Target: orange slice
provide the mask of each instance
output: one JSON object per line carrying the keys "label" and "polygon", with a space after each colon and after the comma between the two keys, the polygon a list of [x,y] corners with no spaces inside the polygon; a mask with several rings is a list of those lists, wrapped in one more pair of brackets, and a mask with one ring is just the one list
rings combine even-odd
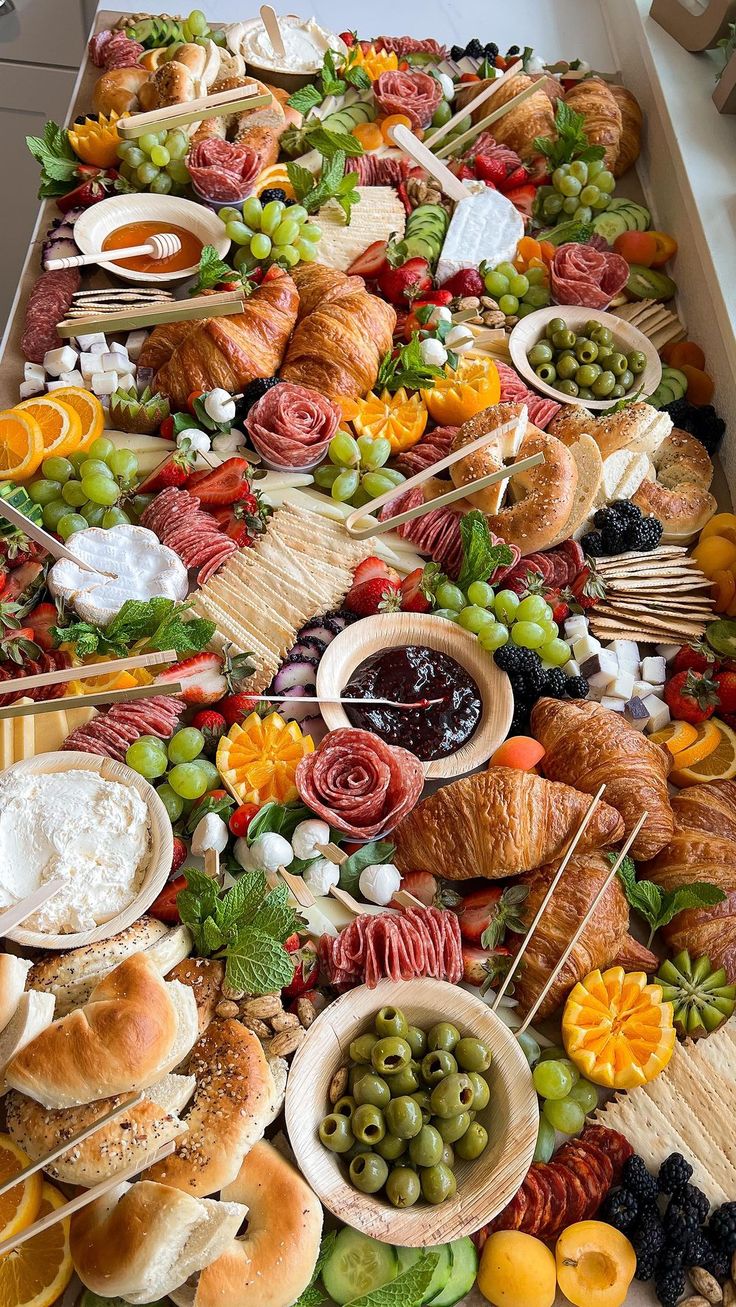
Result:
{"label": "orange slice", "polygon": [[698,731],[695,726],[690,723],[682,721],[672,721],[668,725],[649,737],[651,742],[664,745],[673,756],[692,745],[698,740]]}
{"label": "orange slice", "polygon": [[[0,1259],[0,1307],[49,1307],[63,1294],[73,1275],[73,1264],[70,1249],[70,1218],[59,1221],[49,1229],[36,1235]],[[38,1216],[44,1216],[64,1205],[66,1200],[56,1188],[43,1182]]]}
{"label": "orange slice", "polygon": [[[11,1237],[32,1223],[38,1215],[42,1196],[42,1176],[38,1173],[11,1189],[0,1198],[0,1241]],[[7,1134],[0,1134],[0,1187],[30,1165],[30,1159]]]}
{"label": "orange slice", "polygon": [[31,414],[14,408],[0,412],[0,481],[11,480],[21,481],[29,477],[36,471],[45,455],[43,435],[39,424]]}
{"label": "orange slice", "polygon": [[39,424],[44,444],[43,457],[60,456],[65,457],[79,448],[82,435],[82,424],[78,412],[54,396],[33,397],[16,406],[16,412],[20,410],[28,413]]}
{"label": "orange slice", "polygon": [[710,719],[707,725],[714,727],[718,737],[716,745],[704,757],[685,763],[685,757],[690,750],[676,756],[677,769],[670,774],[671,782],[681,788],[717,780],[730,780],[736,776],[736,732],[725,723],[717,719]]}
{"label": "orange slice", "polygon": [[428,422],[428,413],[418,394],[409,395],[402,386],[394,395],[385,389],[380,396],[372,391],[364,399],[357,402],[357,410],[352,419],[352,424],[358,436],[365,435],[375,438],[382,437],[388,439],[394,454],[410,448],[420,440]]}
{"label": "orange slice", "polygon": [[242,802],[262,804],[272,800],[281,803],[288,803],[299,797],[295,782],[296,768],[301,758],[315,749],[312,737],[303,735],[297,722],[287,722],[275,711],[263,719],[255,711],[247,717],[242,725],[235,724],[218,744],[216,759],[218,771]]}
{"label": "orange slice", "polygon": [[618,1090],[635,1088],[651,1081],[666,1067],[672,1055],[676,1040],[672,1004],[664,1001],[661,985],[650,984],[645,972],[625,972],[622,967],[612,967],[602,973],[598,970],[593,971],[574,987],[566,1001],[562,1023],[563,1040],[567,1054],[581,1073],[595,1084]]}
{"label": "orange slice", "polygon": [[84,450],[103,433],[105,422],[105,412],[99,399],[91,392],[81,387],[71,386],[58,388],[54,392],[53,397],[61,401],[65,406],[73,409],[78,415],[81,421],[82,431],[80,443],[78,448]]}
{"label": "orange slice", "polygon": [[707,758],[719,745],[720,739],[718,727],[712,718],[696,726],[696,737],[693,742],[680,751],[675,756],[675,762],[677,769],[687,768],[696,764]]}

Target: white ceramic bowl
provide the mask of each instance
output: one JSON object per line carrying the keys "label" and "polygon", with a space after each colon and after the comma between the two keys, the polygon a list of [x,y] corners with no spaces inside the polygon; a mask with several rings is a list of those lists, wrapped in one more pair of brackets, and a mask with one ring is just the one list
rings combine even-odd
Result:
{"label": "white ceramic bowl", "polygon": [[173,851],[173,835],[170,821],[163,804],[152,785],[130,767],[104,756],[75,751],[52,751],[14,764],[5,773],[36,775],[75,771],[95,771],[104,778],[136,789],[147,805],[149,818],[149,856],[139,890],[132,902],[118,914],[89,931],[72,933],[54,934],[26,930],[22,922],[14,929],[7,932],[7,937],[22,946],[50,950],[68,950],[109,938],[126,928],[146,912],[163,887],[171,870]]}
{"label": "white ceramic bowl", "polygon": [[[246,71],[265,83],[291,92],[314,81],[320,68],[308,72],[298,71],[288,71],[251,58],[241,46],[241,52],[246,60]],[[244,37],[252,28],[262,28],[263,24],[261,18],[255,18],[246,20],[242,23]],[[342,41],[338,42],[338,53],[346,54],[347,48]],[[288,17],[294,16],[289,13]]]}
{"label": "white ceramic bowl", "polygon": [[[101,251],[105,239],[114,231],[123,226],[138,222],[155,222],[170,223],[191,231],[205,244],[213,245],[222,259],[230,248],[230,241],[226,234],[224,225],[213,211],[203,204],[178,197],[141,193],[113,196],[89,207],[74,224],[74,238],[83,254]],[[142,272],[128,269],[111,262],[102,262],[98,265],[114,276],[126,281],[151,285],[183,281],[197,273],[198,264],[181,270],[157,273]]]}
{"label": "white ceramic bowl", "polygon": [[584,306],[552,305],[527,315],[519,321],[509,337],[509,352],[514,366],[531,388],[563,404],[581,405],[590,410],[601,410],[609,408],[617,401],[611,398],[582,400],[565,394],[539,379],[527,359],[527,352],[544,337],[547,323],[558,316],[562,318],[577,335],[588,320],[594,319],[610,329],[616,346],[624,354],[638,349],[645,354],[647,362],[644,372],[636,377],[630,393],[632,397],[641,387],[641,399],[651,395],[660,382],[662,374],[661,361],[653,344],[643,333],[613,313],[588,308]]}

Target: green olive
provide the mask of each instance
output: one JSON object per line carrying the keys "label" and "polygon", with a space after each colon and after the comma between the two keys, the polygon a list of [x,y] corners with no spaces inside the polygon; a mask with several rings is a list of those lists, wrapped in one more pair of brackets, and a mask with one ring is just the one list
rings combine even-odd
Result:
{"label": "green olive", "polygon": [[411,1059],[411,1049],[406,1040],[397,1036],[388,1036],[379,1040],[372,1046],[371,1059],[374,1070],[381,1075],[394,1074],[409,1066]]}
{"label": "green olive", "polygon": [[454,1053],[459,1066],[464,1072],[484,1072],[491,1066],[492,1056],[490,1051],[480,1040],[470,1037],[464,1037],[457,1043]]}
{"label": "green olive", "polygon": [[463,1136],[471,1122],[469,1113],[465,1111],[455,1116],[444,1118],[440,1117],[434,1118],[432,1123],[437,1129],[445,1142],[453,1144]]}
{"label": "green olive", "polygon": [[388,1167],[386,1161],[376,1153],[368,1152],[355,1157],[350,1163],[349,1174],[351,1182],[359,1191],[370,1194],[378,1192],[383,1186],[388,1178]]}
{"label": "green olive", "polygon": [[[592,391],[589,387],[579,386],[578,397],[581,401],[589,400],[593,398]],[[613,394],[615,395],[615,387]],[[623,388],[621,388],[622,394],[623,392]]]}
{"label": "green olive", "polygon": [[555,332],[567,329],[567,325],[563,318],[559,317],[554,317],[548,322],[545,329],[545,335],[548,340],[552,340]]}
{"label": "green olive", "polygon": [[456,1142],[455,1149],[457,1155],[464,1160],[475,1160],[483,1153],[488,1143],[488,1134],[485,1128],[477,1121],[472,1121],[464,1135]]}
{"label": "green olive", "polygon": [[545,363],[535,368],[535,374],[539,379],[547,384],[551,384],[555,382],[556,378],[556,368],[550,363]]}
{"label": "green olive", "polygon": [[354,1136],[351,1129],[351,1123],[346,1117],[332,1113],[324,1118],[319,1127],[319,1137],[323,1145],[331,1151],[338,1153],[345,1153],[351,1148],[354,1142]]}
{"label": "green olive", "polygon": [[625,392],[631,389],[634,381],[634,374],[630,368],[627,368],[618,378],[620,384],[623,385]]}
{"label": "green olive", "polygon": [[454,1168],[455,1162],[455,1154],[452,1144],[446,1141],[443,1141],[443,1149],[440,1161],[451,1168]]}
{"label": "green olive", "polygon": [[552,341],[553,346],[558,350],[571,349],[575,348],[576,340],[575,333],[566,327],[565,329],[557,331],[553,334]]}
{"label": "green olive", "polygon": [[593,333],[599,331],[602,325],[599,319],[589,319],[584,326],[582,334],[595,340],[595,338]]}
{"label": "green olive", "polygon": [[592,330],[585,332],[600,346],[602,345],[608,347],[613,345],[613,337],[610,329],[602,323],[598,322]]}
{"label": "green olive", "polygon": [[370,1064],[372,1050],[377,1041],[375,1034],[368,1033],[359,1036],[352,1040],[349,1046],[349,1054],[352,1061],[361,1064]]}
{"label": "green olive", "polygon": [[490,1088],[485,1078],[480,1074],[476,1072],[468,1071],[468,1077],[473,1088],[473,1101],[472,1106],[474,1111],[481,1111],[487,1106],[490,1099]]}
{"label": "green olive", "polygon": [[428,1051],[442,1050],[451,1054],[460,1038],[460,1033],[457,1027],[448,1022],[441,1022],[432,1026],[427,1034]]}
{"label": "green olive", "polygon": [[543,363],[551,362],[553,358],[553,352],[552,345],[546,340],[537,342],[529,351],[527,357],[528,361],[533,368]]}
{"label": "green olive", "polygon": [[636,350],[628,353],[627,358],[628,367],[636,376],[644,371],[646,367],[646,356],[642,351]]}
{"label": "green olive", "polygon": [[577,370],[575,376],[575,381],[579,387],[591,387],[597,376],[594,365],[590,364],[582,364]]}
{"label": "green olive", "polygon": [[413,1025],[409,1025],[406,1037],[411,1049],[413,1058],[421,1059],[427,1051],[427,1038],[425,1032],[418,1027]]}
{"label": "green olive", "polygon": [[372,1069],[369,1065],[360,1064],[350,1067],[348,1079],[348,1092],[354,1096],[357,1085],[362,1078],[368,1074],[372,1074]]}
{"label": "green olive", "polygon": [[598,347],[594,340],[584,337],[578,337],[575,343],[575,353],[580,362],[584,364],[588,364],[592,363],[597,359],[598,351]]}
{"label": "green olive", "polygon": [[556,383],[556,388],[559,392],[574,398],[578,396],[579,388],[576,382],[571,378],[561,380]]}
{"label": "green olive", "polygon": [[413,1062],[402,1070],[386,1078],[391,1097],[413,1093],[419,1089],[420,1084],[419,1063]]}
{"label": "green olive", "polygon": [[561,355],[556,362],[557,377],[563,380],[567,380],[574,377],[578,367],[578,362],[573,353]]}
{"label": "green olive", "polygon": [[607,367],[607,361],[615,351],[613,345],[604,345],[599,343],[598,348],[598,358],[597,360],[602,366]]}
{"label": "green olive", "polygon": [[386,1006],[379,1010],[375,1019],[375,1031],[379,1038],[395,1035],[405,1038],[408,1032],[408,1023],[402,1011],[396,1007]]}
{"label": "green olive", "polygon": [[618,382],[614,387],[611,393],[611,398],[617,399],[622,397],[625,393],[625,387]]}
{"label": "green olive", "polygon": [[426,1054],[421,1063],[421,1073],[426,1084],[435,1085],[447,1076],[457,1070],[457,1062],[453,1055],[443,1050],[436,1050]]}
{"label": "green olive", "polygon": [[430,1097],[430,1104],[433,1115],[445,1118],[453,1117],[462,1112],[467,1112],[472,1106],[475,1092],[467,1075],[460,1073],[452,1073],[434,1087]]}
{"label": "green olive", "polygon": [[383,1109],[389,1101],[391,1094],[387,1082],[373,1072],[367,1071],[356,1084],[354,1098],[357,1105],[370,1104]]}
{"label": "green olive", "polygon": [[607,363],[608,368],[613,371],[615,376],[618,378],[626,371],[628,366],[626,357],[623,353],[615,352],[608,358]]}
{"label": "green olive", "polygon": [[431,1116],[430,1097],[429,1092],[425,1089],[420,1089],[410,1095],[420,1108],[425,1125],[429,1123]]}
{"label": "green olive", "polygon": [[386,1195],[391,1203],[398,1208],[406,1208],[416,1203],[420,1195],[421,1189],[419,1177],[413,1170],[407,1167],[396,1167],[390,1174],[386,1183]]}
{"label": "green olive", "polygon": [[356,1105],[356,1099],[349,1095],[344,1095],[337,1100],[333,1107],[333,1113],[343,1116],[350,1120],[354,1112]]}
{"label": "green olive", "polygon": [[457,1186],[456,1178],[451,1169],[442,1163],[421,1170],[421,1192],[426,1201],[433,1205],[441,1204],[455,1194]]}
{"label": "green olive", "polygon": [[358,1155],[371,1151],[371,1145],[358,1141],[357,1140],[343,1156],[345,1161],[350,1162]]}
{"label": "green olive", "polygon": [[351,1125],[355,1138],[361,1141],[372,1145],[382,1140],[386,1132],[386,1124],[383,1113],[375,1106],[371,1104],[363,1104],[354,1110]]}
{"label": "green olive", "polygon": [[430,1125],[424,1125],[418,1135],[411,1140],[409,1146],[409,1156],[416,1165],[424,1167],[434,1166],[442,1160],[444,1143],[437,1129]]}
{"label": "green olive", "polygon": [[407,1151],[408,1145],[408,1141],[391,1134],[387,1134],[375,1146],[375,1150],[379,1155],[387,1160],[392,1162],[398,1159]]}
{"label": "green olive", "polygon": [[385,1122],[389,1132],[403,1139],[410,1139],[419,1134],[423,1126],[423,1118],[420,1106],[410,1097],[405,1095],[392,1099],[385,1110]]}

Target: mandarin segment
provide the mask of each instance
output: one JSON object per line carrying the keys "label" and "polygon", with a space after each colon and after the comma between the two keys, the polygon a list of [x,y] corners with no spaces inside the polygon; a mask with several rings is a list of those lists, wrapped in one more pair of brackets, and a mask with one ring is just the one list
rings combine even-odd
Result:
{"label": "mandarin segment", "polygon": [[612,967],[603,972],[596,969],[575,985],[566,1002],[562,1025],[563,1041],[568,1055],[581,1073],[594,1083],[613,1089],[629,1089],[647,1083],[663,1070],[671,1058],[675,1042],[672,1005],[664,1001],[661,986],[649,983],[645,972],[625,972],[622,967]]}
{"label": "mandarin segment", "polygon": [[216,763],[219,771],[243,803],[290,802],[298,797],[295,781],[296,768],[301,758],[315,749],[311,736],[304,736],[297,722],[286,722],[276,711],[263,718],[253,711],[240,726],[237,722],[218,744]]}

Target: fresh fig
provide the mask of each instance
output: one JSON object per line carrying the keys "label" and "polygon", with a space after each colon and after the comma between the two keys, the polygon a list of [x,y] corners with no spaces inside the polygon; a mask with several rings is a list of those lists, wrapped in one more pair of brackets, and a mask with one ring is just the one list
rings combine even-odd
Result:
{"label": "fresh fig", "polygon": [[695,1038],[710,1034],[724,1023],[733,1013],[736,1007],[736,986],[728,984],[728,976],[723,968],[714,969],[707,955],[693,960],[686,949],[676,956],[663,962],[654,981],[662,986],[664,1000],[673,1003],[675,1028],[681,1036]]}

